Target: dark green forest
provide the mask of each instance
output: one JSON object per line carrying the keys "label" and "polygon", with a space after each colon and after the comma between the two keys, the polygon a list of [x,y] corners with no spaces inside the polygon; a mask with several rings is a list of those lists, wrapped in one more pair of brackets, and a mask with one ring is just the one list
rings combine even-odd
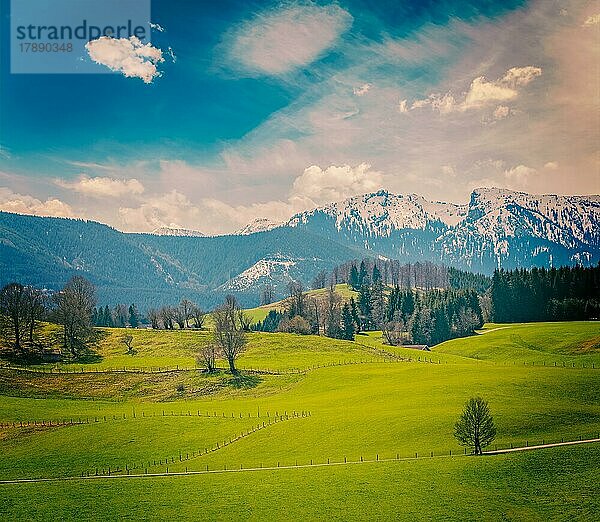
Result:
{"label": "dark green forest", "polygon": [[598,319],[600,315],[600,265],[593,267],[566,267],[546,269],[542,268],[533,268],[529,270],[497,270],[492,277],[491,295],[492,309],[491,314],[494,322],[508,322],[557,321]]}

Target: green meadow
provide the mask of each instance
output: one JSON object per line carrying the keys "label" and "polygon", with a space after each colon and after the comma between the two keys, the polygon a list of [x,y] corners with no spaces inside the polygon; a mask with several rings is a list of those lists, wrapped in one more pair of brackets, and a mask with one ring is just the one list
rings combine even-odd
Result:
{"label": "green meadow", "polygon": [[[0,480],[76,477],[67,481],[0,484],[0,509],[6,519],[161,519],[179,516],[198,519],[298,519],[381,520],[400,519],[491,520],[594,519],[600,517],[599,443],[478,457],[466,456],[453,437],[453,426],[466,400],[478,394],[489,401],[498,433],[493,445],[501,448],[599,437],[600,429],[600,322],[487,325],[475,336],[444,342],[428,352],[383,345],[380,331],[358,336],[354,342],[288,334],[252,333],[247,351],[238,360],[242,375],[235,377],[224,371],[208,377],[196,368],[195,352],[210,339],[208,332],[104,329],[87,363],[38,365],[27,369],[0,368]],[[120,340],[125,333],[133,335],[136,356],[127,355]]]}

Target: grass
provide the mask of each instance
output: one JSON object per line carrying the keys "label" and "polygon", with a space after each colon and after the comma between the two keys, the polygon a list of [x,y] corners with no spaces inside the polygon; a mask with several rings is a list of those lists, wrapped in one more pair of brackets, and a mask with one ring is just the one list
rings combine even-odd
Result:
{"label": "grass", "polygon": [[523,454],[485,458],[421,459],[417,461],[381,463],[310,469],[293,469],[208,475],[108,480],[68,483],[25,484],[2,486],[1,509],[7,519],[43,520],[51,513],[59,513],[66,519],[132,520],[136,519],[161,520],[173,518],[219,520],[313,520],[322,519],[345,520],[403,520],[426,519],[458,521],[469,520],[595,520],[600,510],[596,463],[600,457],[600,447],[556,448]]}
{"label": "grass", "polygon": [[524,362],[550,365],[556,363],[561,365],[584,364],[600,366],[600,322],[558,322],[554,323],[533,323],[509,325],[488,325],[479,336],[448,341],[435,347],[434,352],[505,363]]}
{"label": "grass", "polygon": [[[380,333],[357,336],[357,343],[287,334],[252,334],[249,349],[238,361],[241,368],[279,370],[281,375],[246,373],[236,382],[227,372],[208,377],[196,372],[172,372],[164,374],[19,374],[12,370],[0,370],[0,422],[82,419],[82,424],[60,427],[0,428],[0,478],[55,477],[117,467],[164,471],[166,458],[171,471],[290,465],[318,462],[403,457],[462,453],[453,437],[453,425],[466,399],[479,394],[488,400],[498,428],[498,446],[520,445],[596,436],[600,429],[600,370],[590,368],[597,354],[598,323],[544,323],[532,325],[486,325],[486,333],[441,344],[430,353],[383,346]],[[600,444],[481,458],[457,457],[335,467],[176,477],[14,485],[0,485],[0,507],[9,519],[47,518],[55,510],[64,518],[164,518],[176,512],[186,518],[235,519],[295,518],[384,519],[396,518],[493,519],[596,518],[585,515],[597,513],[600,488],[593,478]],[[131,330],[138,355],[126,356],[118,341],[123,331],[110,329],[96,348],[101,360],[90,367],[118,368],[127,356],[141,367],[193,364],[194,348],[209,337],[206,332],[159,332]],[[576,362],[576,367],[553,366],[551,360]],[[287,415],[291,419],[269,425],[275,416]],[[199,455],[206,448],[215,448],[218,441],[219,450]],[[294,368],[308,369],[307,373],[293,373]],[[293,411],[311,414],[294,417]]]}
{"label": "grass", "polygon": [[[250,318],[252,323],[256,323],[265,319],[270,310],[283,311],[286,305],[285,299],[267,305],[245,310],[245,311]],[[335,287],[335,291],[345,300],[349,301],[351,297],[357,298],[358,293],[350,288],[348,284],[337,284]],[[318,299],[324,297],[327,293],[329,289],[323,288],[322,289],[310,290],[307,292],[307,296]]]}

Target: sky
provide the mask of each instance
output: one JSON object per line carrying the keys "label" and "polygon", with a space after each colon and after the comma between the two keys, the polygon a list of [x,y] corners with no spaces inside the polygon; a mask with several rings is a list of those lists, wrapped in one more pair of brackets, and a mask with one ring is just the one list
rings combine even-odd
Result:
{"label": "sky", "polygon": [[12,74],[10,66],[10,2],[1,0],[0,93],[0,210],[30,214],[93,219],[122,230],[147,232],[162,226],[183,227],[209,234],[231,233],[257,218],[284,221],[295,213],[348,197],[382,189],[401,194],[418,193],[432,200],[467,202],[473,188],[494,186],[533,193],[600,194],[600,1],[558,0],[432,0],[280,2],[154,0],[151,4],[151,43],[116,38],[92,39],[76,58],[113,74]]}

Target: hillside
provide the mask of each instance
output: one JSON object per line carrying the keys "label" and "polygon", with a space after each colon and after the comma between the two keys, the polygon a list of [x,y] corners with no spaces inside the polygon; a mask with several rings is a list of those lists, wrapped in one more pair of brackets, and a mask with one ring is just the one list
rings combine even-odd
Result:
{"label": "hillside", "polygon": [[[494,444],[501,448],[596,436],[600,423],[597,371],[578,347],[588,346],[599,335],[596,322],[485,327],[488,333],[460,340],[464,355],[399,349],[407,353],[389,353],[374,333],[366,343],[282,334],[252,334],[249,348],[239,361],[245,370],[238,379],[223,372],[211,377],[194,370],[194,353],[208,338],[207,333],[107,329],[96,350],[100,360],[86,364],[47,365],[17,370],[0,367],[0,473],[4,479],[75,477],[68,481],[0,484],[7,518],[43,519],[59,508],[64,519],[80,518],[89,509],[72,500],[82,494],[98,500],[115,519],[125,509],[131,518],[166,516],[184,502],[187,515],[237,519],[244,514],[279,519],[297,513],[320,519],[334,508],[343,520],[361,519],[366,509],[375,518],[404,517],[462,519],[500,518],[507,511],[525,519],[572,517],[599,510],[595,463],[599,456],[597,443],[467,459],[453,437],[453,425],[466,398],[480,393],[489,401],[499,433]],[[558,350],[574,365],[556,367],[523,361],[521,341],[536,344],[550,356],[559,356],[546,341],[556,336],[558,327],[572,339]],[[505,343],[499,360],[476,359],[471,353],[494,350],[501,331]],[[126,356],[118,338],[132,332],[138,355]],[[304,503],[308,497],[319,502]]]}

